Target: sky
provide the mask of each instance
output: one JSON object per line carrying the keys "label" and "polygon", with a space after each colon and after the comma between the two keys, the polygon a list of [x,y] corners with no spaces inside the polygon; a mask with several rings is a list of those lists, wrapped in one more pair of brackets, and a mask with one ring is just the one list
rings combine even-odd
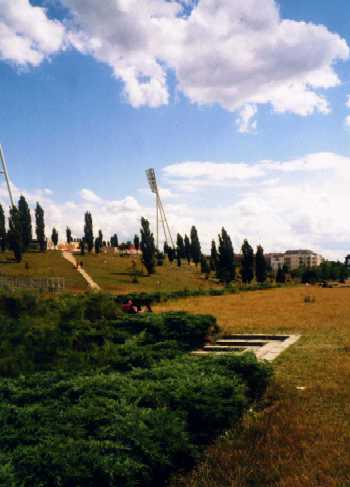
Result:
{"label": "sky", "polygon": [[[0,0],[0,141],[4,149],[15,196],[25,195],[33,208],[38,200],[45,209],[47,235],[56,226],[62,239],[68,224],[76,237],[82,236],[84,211],[92,211],[96,234],[100,227],[107,239],[116,232],[121,240],[131,239],[139,229],[141,215],[149,218],[154,229],[154,199],[147,186],[145,169],[155,168],[172,233],[189,233],[191,225],[196,225],[205,252],[223,227],[229,231],[237,253],[245,237],[254,246],[262,244],[266,252],[309,247],[329,258],[343,259],[350,250],[350,229],[348,221],[350,173],[350,6],[347,0],[159,0]],[[0,186],[0,201],[6,209],[9,204],[3,180]]]}

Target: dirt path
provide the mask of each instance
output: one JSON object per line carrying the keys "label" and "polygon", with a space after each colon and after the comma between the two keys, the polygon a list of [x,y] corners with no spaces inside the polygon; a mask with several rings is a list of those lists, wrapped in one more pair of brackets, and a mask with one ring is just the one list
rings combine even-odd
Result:
{"label": "dirt path", "polygon": [[74,256],[69,252],[63,251],[62,254],[63,258],[64,258],[73,265],[86,281],[91,289],[93,289],[99,291],[101,290],[100,286],[97,284],[85,270],[79,266],[78,268],[77,266],[77,262]]}

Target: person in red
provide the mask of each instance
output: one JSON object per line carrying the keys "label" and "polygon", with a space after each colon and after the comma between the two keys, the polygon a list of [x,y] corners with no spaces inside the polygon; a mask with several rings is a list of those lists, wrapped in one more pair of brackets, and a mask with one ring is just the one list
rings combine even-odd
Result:
{"label": "person in red", "polygon": [[138,309],[136,305],[135,306],[133,302],[130,298],[127,303],[123,304],[122,307],[123,311],[130,314],[136,314],[138,313]]}

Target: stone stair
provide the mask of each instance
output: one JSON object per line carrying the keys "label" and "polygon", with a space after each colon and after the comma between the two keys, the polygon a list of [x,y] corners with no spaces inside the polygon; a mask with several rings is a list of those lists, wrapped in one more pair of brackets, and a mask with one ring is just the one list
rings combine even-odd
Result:
{"label": "stone stair", "polygon": [[275,358],[287,348],[298,340],[300,336],[298,335],[280,335],[258,334],[234,334],[230,335],[225,335],[217,339],[215,343],[205,345],[202,349],[192,352],[193,355],[220,355],[234,353],[243,353],[249,351],[253,352],[258,358],[271,361]]}

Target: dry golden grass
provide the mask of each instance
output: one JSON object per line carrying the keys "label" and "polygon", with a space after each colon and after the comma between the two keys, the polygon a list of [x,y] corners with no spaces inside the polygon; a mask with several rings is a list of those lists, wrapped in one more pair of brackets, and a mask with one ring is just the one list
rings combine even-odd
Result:
{"label": "dry golden grass", "polygon": [[[297,287],[260,291],[220,297],[206,297],[179,301],[158,306],[157,310],[179,309],[193,312],[210,313],[216,316],[224,331],[247,332],[301,333],[303,338],[274,361],[275,379],[260,410],[249,414],[240,428],[230,430],[212,445],[200,464],[189,474],[174,480],[171,487],[350,487],[350,288],[330,289]],[[315,295],[315,303],[304,303],[305,295]]]}

